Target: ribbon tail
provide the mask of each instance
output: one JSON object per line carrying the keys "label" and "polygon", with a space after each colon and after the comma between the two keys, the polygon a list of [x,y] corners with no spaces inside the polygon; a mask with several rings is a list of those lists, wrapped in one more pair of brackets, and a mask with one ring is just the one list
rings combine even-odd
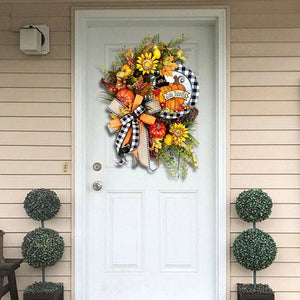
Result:
{"label": "ribbon tail", "polygon": [[151,167],[150,166],[149,146],[149,141],[148,132],[144,124],[141,121],[140,126],[140,141],[139,146],[137,150],[138,158],[139,163],[140,163],[147,168]]}
{"label": "ribbon tail", "polygon": [[115,142],[116,152],[120,159],[118,163],[116,164],[123,165],[126,161],[126,155],[129,151],[129,147],[127,145],[123,146],[124,139],[125,139],[131,126],[131,124],[130,122],[123,126],[118,134],[116,139]]}
{"label": "ribbon tail", "polygon": [[132,121],[132,130],[131,143],[130,152],[131,152],[137,149],[139,145],[139,141],[140,139],[139,134],[140,128],[139,123],[141,123],[137,120],[133,120],[135,121]]}

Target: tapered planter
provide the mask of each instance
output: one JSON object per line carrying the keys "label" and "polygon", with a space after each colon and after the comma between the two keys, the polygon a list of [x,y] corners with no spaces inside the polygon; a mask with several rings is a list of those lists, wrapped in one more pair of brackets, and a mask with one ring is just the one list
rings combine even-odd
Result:
{"label": "tapered planter", "polygon": [[255,288],[252,284],[239,284],[238,282],[237,287],[237,299],[240,300],[274,300],[275,298],[274,293],[270,287],[266,284],[257,284]]}
{"label": "tapered planter", "polygon": [[246,294],[244,294],[238,293],[238,300],[272,300],[276,299],[274,298],[274,294],[262,295]]}
{"label": "tapered planter", "polygon": [[63,300],[64,298],[64,290],[63,286],[61,287],[59,287],[54,293],[48,294],[50,293],[38,294],[28,293],[24,294],[23,300]]}

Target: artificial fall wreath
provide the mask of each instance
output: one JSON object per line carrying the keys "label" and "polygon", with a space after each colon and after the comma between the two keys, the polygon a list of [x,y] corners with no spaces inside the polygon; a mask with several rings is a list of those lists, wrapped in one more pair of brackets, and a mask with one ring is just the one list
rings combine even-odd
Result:
{"label": "artificial fall wreath", "polygon": [[100,82],[106,89],[103,99],[111,101],[107,109],[112,119],[108,124],[109,132],[117,134],[115,145],[116,151],[119,158],[119,164],[123,165],[126,161],[126,156],[129,152],[135,157],[134,161],[151,170],[150,161],[155,159],[158,164],[164,163],[171,176],[186,178],[189,166],[198,169],[197,159],[193,151],[194,146],[199,144],[197,140],[192,134],[192,126],[196,124],[196,118],[199,111],[194,107],[199,96],[199,85],[193,72],[182,64],[186,59],[184,51],[178,46],[188,37],[183,35],[166,43],[159,40],[159,34],[146,36],[137,47],[133,49],[125,46],[118,52],[116,61],[112,63],[112,68],[103,68],[104,76]]}

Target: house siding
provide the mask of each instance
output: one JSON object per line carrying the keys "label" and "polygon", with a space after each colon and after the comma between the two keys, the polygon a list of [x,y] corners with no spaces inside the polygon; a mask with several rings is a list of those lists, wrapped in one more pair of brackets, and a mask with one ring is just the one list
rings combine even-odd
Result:
{"label": "house siding", "polygon": [[[230,56],[230,163],[230,217],[228,234],[232,243],[237,234],[250,226],[237,218],[234,208],[235,197],[245,188],[260,187],[270,194],[274,202],[273,212],[270,218],[257,226],[272,234],[279,247],[277,259],[271,267],[258,273],[259,282],[268,282],[276,292],[276,300],[300,300],[300,117],[300,0],[260,0],[232,1],[185,1],[185,7],[200,7],[204,5],[228,5],[230,9]],[[134,4],[129,1],[116,2],[91,1],[87,3],[75,1],[37,1],[2,1],[0,3],[0,228],[5,231],[5,257],[21,257],[20,245],[25,234],[40,224],[27,218],[22,203],[27,193],[33,188],[44,187],[54,189],[60,197],[62,205],[59,215],[45,225],[59,231],[65,240],[66,248],[62,261],[47,270],[49,280],[63,282],[66,290],[65,299],[71,299],[72,281],[71,247],[72,241],[72,179],[71,64],[71,5],[95,5],[106,8],[139,7],[183,7],[182,1],[141,1]],[[19,39],[18,30],[22,25],[31,23],[50,25],[50,55],[39,57],[25,56],[19,50]],[[228,274],[230,299],[236,299],[236,283],[251,281],[251,273],[239,266],[232,256]],[[39,279],[40,271],[23,264],[17,274],[18,285],[21,294],[27,285]],[[67,163],[66,173],[63,166]]]}

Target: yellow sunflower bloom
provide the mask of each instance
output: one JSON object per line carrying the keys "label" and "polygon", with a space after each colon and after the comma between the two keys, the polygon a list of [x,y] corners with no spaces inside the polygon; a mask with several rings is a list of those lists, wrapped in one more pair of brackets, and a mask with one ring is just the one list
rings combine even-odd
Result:
{"label": "yellow sunflower bloom", "polygon": [[184,147],[183,146],[185,145],[184,142],[185,141],[187,136],[188,136],[188,130],[183,124],[173,123],[175,124],[171,125],[170,130],[169,130],[172,135],[173,139],[173,143],[176,145]]}
{"label": "yellow sunflower bloom", "polygon": [[156,69],[158,61],[153,58],[151,53],[147,53],[144,55],[143,53],[137,60],[137,66],[138,70],[143,72],[143,76],[145,74],[154,73],[155,68]]}

